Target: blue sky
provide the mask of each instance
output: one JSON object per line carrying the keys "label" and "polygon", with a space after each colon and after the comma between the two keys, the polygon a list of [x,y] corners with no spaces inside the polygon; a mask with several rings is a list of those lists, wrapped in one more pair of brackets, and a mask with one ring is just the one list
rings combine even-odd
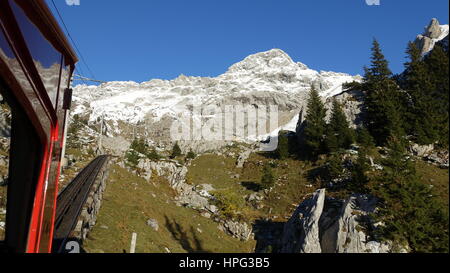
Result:
{"label": "blue sky", "polygon": [[[394,72],[399,72],[404,68],[406,43],[420,33],[434,16],[443,24],[448,24],[449,0],[381,0],[381,6],[368,6],[364,0],[127,0],[80,0],[80,6],[68,6],[65,0],[54,0],[85,59],[97,79],[108,81],[119,80],[147,81],[154,78],[171,79],[181,74],[192,76],[216,76],[225,72],[229,66],[251,54],[275,48],[283,49],[296,61],[304,63],[313,69],[362,74],[362,67],[369,63],[370,49],[373,36],[379,40]],[[92,76],[81,62],[79,66],[86,76]]]}

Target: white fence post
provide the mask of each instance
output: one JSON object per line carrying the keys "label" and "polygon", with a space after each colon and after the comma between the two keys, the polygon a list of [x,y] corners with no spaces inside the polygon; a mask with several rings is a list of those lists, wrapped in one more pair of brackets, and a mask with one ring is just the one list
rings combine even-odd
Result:
{"label": "white fence post", "polygon": [[136,248],[137,234],[138,233],[133,233],[132,236],[130,251],[130,253],[135,253]]}

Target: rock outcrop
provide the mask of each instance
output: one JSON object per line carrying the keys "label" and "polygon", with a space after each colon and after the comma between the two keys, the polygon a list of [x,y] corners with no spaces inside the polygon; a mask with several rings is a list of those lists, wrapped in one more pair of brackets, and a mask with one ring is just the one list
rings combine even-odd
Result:
{"label": "rock outcrop", "polygon": [[327,228],[325,225],[321,240],[322,250],[323,253],[387,253],[390,249],[389,245],[372,240],[364,231],[364,227],[360,224],[368,221],[368,213],[372,213],[375,211],[375,207],[377,200],[363,195],[354,195],[347,200],[342,207],[337,219],[332,225]]}
{"label": "rock outcrop", "polygon": [[138,164],[137,168],[140,172],[140,176],[144,177],[146,180],[150,181],[153,173],[154,173],[158,176],[166,178],[170,184],[170,186],[176,190],[180,190],[180,189],[185,182],[185,178],[188,171],[187,167],[182,165],[175,161],[169,160],[165,160],[155,161],[147,159],[141,159]]}
{"label": "rock outcrop", "polygon": [[219,223],[219,229],[238,239],[242,240],[240,241],[245,241],[249,240],[252,234],[252,230],[250,226],[247,223],[239,222],[231,220],[226,220]]}
{"label": "rock outcrop", "polygon": [[245,163],[250,156],[252,152],[252,150],[250,149],[246,149],[239,154],[236,165],[236,168],[243,168]]}
{"label": "rock outcrop", "polygon": [[415,41],[416,46],[420,49],[423,56],[429,52],[434,48],[435,44],[440,42],[448,48],[448,39],[449,29],[448,25],[440,25],[437,19],[433,18],[430,23],[425,29],[425,31],[422,35],[418,35]]}
{"label": "rock outcrop", "polygon": [[413,155],[421,158],[430,163],[440,167],[444,169],[449,168],[449,151],[447,150],[437,149],[436,150],[434,145],[433,144],[427,145],[420,145],[415,143],[411,143],[409,147],[409,152]]}
{"label": "rock outcrop", "polygon": [[323,211],[325,196],[325,189],[321,189],[314,193],[312,197],[301,204],[294,213],[290,220],[285,224],[283,235],[281,252],[288,253],[321,253],[321,248],[319,236],[319,221]]}
{"label": "rock outcrop", "polygon": [[330,198],[326,198],[325,188],[315,192],[312,197],[304,201],[297,209],[289,221],[285,224],[281,244],[279,247],[280,252],[287,253],[386,253],[391,252],[393,248],[390,244],[382,243],[372,238],[367,230],[367,227],[375,228],[369,215],[376,210],[377,199],[366,195],[353,195],[346,202]]}

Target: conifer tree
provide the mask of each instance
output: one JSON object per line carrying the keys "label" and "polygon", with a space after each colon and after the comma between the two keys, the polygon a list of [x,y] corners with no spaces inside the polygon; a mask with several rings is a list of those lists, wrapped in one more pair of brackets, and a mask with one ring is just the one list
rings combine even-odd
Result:
{"label": "conifer tree", "polygon": [[366,147],[361,147],[359,151],[358,157],[356,161],[353,166],[351,174],[351,179],[348,185],[348,189],[354,192],[361,193],[366,193],[367,191],[366,185],[369,181],[366,173],[370,170],[370,166],[368,160]]}
{"label": "conifer tree", "polygon": [[397,84],[392,78],[392,73],[388,66],[388,62],[385,58],[378,42],[374,40],[372,49],[371,64],[371,68],[365,68],[365,74],[363,86],[367,92],[366,100],[365,104],[367,113],[367,127],[379,146],[385,144],[387,140],[390,136],[396,136],[400,137],[405,134],[402,127],[403,119],[402,114],[405,108],[404,97],[400,93]]}
{"label": "conifer tree", "polygon": [[431,144],[438,140],[438,121],[439,115],[433,102],[433,87],[429,72],[425,63],[423,62],[421,52],[414,43],[409,42],[407,51],[410,61],[405,64],[404,82],[405,82],[404,86],[408,93],[410,98],[410,102],[407,109],[406,128],[409,134],[415,136],[415,141],[420,144]]}
{"label": "conifer tree", "polygon": [[437,129],[439,133],[439,142],[448,148],[449,130],[449,53],[442,48],[439,44],[436,44],[433,50],[428,54],[424,60],[427,67],[432,82],[433,90],[431,93],[433,97],[433,107],[435,108]]}
{"label": "conifer tree", "polygon": [[326,110],[324,105],[317,91],[312,85],[309,97],[307,107],[308,107],[307,114],[305,118],[304,141],[305,147],[310,156],[315,157],[321,153],[325,151],[325,143],[324,143],[326,131],[326,124],[325,120],[326,114]]}
{"label": "conifer tree", "polygon": [[328,159],[328,161],[326,167],[326,173],[328,177],[329,180],[337,179],[341,177],[343,173],[344,169],[342,163],[342,158],[340,154],[338,153],[333,153]]}
{"label": "conifer tree", "polygon": [[275,183],[275,178],[272,169],[269,165],[265,165],[263,170],[263,174],[261,178],[261,188],[264,189],[270,189]]}
{"label": "conifer tree", "polygon": [[406,155],[403,144],[397,139],[393,137],[388,140],[389,153],[383,162],[384,169],[374,190],[374,194],[381,198],[382,202],[379,213],[379,220],[385,222],[384,226],[379,227],[377,233],[386,239],[398,242],[406,242],[411,248],[413,252],[448,252],[448,214],[433,196],[431,189],[423,182],[417,174],[414,165]]}
{"label": "conifer tree", "polygon": [[343,111],[341,106],[335,98],[333,102],[331,118],[329,123],[327,126],[327,134],[326,143],[328,152],[333,152],[337,151],[341,149],[348,149],[353,142],[354,138],[353,132],[345,115]]}
{"label": "conifer tree", "polygon": [[175,144],[172,150],[171,157],[171,158],[175,158],[181,155],[181,149],[178,144],[179,143],[175,143]]}
{"label": "conifer tree", "polygon": [[370,148],[375,146],[374,140],[367,128],[363,126],[357,129],[357,142],[364,148]]}
{"label": "conifer tree", "polygon": [[198,156],[192,151],[194,150],[190,149],[191,150],[187,153],[186,158],[189,159],[194,159]]}
{"label": "conifer tree", "polygon": [[280,132],[278,138],[278,146],[276,152],[277,157],[280,159],[285,159],[289,157],[289,141],[288,136],[284,133],[286,132]]}
{"label": "conifer tree", "polygon": [[147,153],[147,158],[153,160],[159,160],[161,157],[158,153],[155,148],[152,148],[150,152]]}

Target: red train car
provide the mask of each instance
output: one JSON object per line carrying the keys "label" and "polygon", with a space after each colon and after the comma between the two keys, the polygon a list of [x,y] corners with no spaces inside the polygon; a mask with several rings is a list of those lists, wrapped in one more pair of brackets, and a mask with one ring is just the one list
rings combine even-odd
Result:
{"label": "red train car", "polygon": [[0,93],[11,109],[11,138],[10,142],[6,213],[4,225],[4,239],[0,244],[0,252],[33,253],[49,253],[52,249],[55,212],[62,149],[64,141],[64,126],[71,99],[70,80],[77,61],[76,55],[44,0],[0,0]]}

